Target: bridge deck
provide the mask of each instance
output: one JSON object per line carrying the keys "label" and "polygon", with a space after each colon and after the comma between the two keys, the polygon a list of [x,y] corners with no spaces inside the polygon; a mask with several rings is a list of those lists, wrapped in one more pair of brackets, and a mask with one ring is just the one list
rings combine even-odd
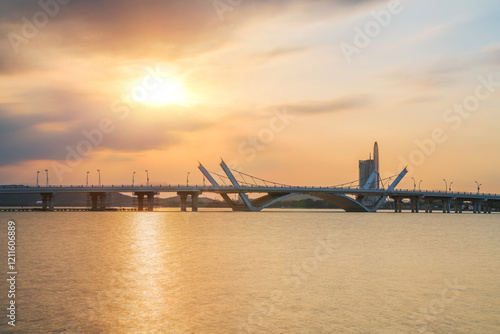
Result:
{"label": "bridge deck", "polygon": [[82,186],[78,185],[62,186],[40,186],[36,187],[32,186],[8,186],[4,185],[0,187],[0,194],[29,194],[52,193],[123,193],[178,192],[201,193],[207,192],[223,194],[244,193],[295,193],[299,194],[316,193],[324,193],[339,194],[359,196],[381,196],[411,198],[411,197],[428,198],[476,200],[495,200],[500,201],[500,194],[460,192],[422,191],[403,190],[365,189],[341,187],[303,187],[299,186],[295,187],[275,186],[244,186],[240,187],[228,186],[202,186],[164,185],[138,186],[119,185],[101,186]]}

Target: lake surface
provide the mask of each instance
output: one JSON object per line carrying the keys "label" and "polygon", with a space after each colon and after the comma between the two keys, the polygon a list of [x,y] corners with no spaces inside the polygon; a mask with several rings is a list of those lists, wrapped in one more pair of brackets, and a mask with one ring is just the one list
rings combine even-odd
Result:
{"label": "lake surface", "polygon": [[39,333],[388,333],[500,333],[500,215],[391,213],[361,214],[336,211],[273,210],[259,213],[219,211],[183,212],[0,212],[3,273],[7,279],[7,222],[12,219],[16,224],[16,307],[16,327],[7,326],[8,286],[5,279],[0,286],[2,317],[0,332]]}

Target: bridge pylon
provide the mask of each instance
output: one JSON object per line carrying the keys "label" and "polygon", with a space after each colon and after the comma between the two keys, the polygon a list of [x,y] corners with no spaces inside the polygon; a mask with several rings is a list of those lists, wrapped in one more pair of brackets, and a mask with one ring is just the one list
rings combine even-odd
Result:
{"label": "bridge pylon", "polygon": [[[229,179],[231,184],[224,187],[219,184],[208,170],[200,163],[198,168],[214,187],[221,188],[218,192],[229,206],[235,211],[260,211],[288,198],[297,195],[309,195],[329,202],[348,212],[376,212],[386,201],[388,195],[383,192],[376,195],[370,194],[371,189],[356,189],[359,190],[365,190],[366,194],[363,192],[355,198],[339,192],[338,190],[343,188],[328,187],[315,189],[303,187],[296,187],[279,184],[236,171],[236,172],[251,178],[261,180],[266,184],[265,186],[251,185],[243,185],[237,180],[232,171],[226,164],[222,158],[220,165],[226,176],[222,176],[215,173],[213,174],[222,178]],[[406,167],[397,177],[389,187],[387,192],[393,191],[407,172]],[[257,198],[252,199],[248,197],[247,192],[256,193],[268,193]],[[238,194],[241,201],[233,201],[229,196],[230,193]],[[363,202],[363,198],[371,196],[373,200],[369,205]],[[267,184],[269,183],[274,184],[274,187]]]}

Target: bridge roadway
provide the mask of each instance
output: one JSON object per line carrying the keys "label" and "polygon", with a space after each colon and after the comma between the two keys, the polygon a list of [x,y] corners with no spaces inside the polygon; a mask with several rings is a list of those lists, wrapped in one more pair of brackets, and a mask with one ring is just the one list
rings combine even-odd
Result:
{"label": "bridge roadway", "polygon": [[[111,193],[133,193],[138,199],[138,210],[143,212],[146,199],[148,211],[152,211],[154,204],[154,196],[162,192],[173,192],[180,196],[181,202],[181,210],[186,211],[187,197],[192,196],[192,210],[197,212],[199,195],[203,193],[219,193],[234,211],[259,211],[275,203],[296,195],[310,195],[332,203],[349,212],[375,212],[389,198],[394,199],[394,212],[402,212],[403,199],[409,199],[412,212],[419,212],[420,202],[425,202],[425,212],[432,212],[436,201],[441,202],[443,211],[450,214],[452,202],[456,213],[462,213],[464,202],[472,203],[473,213],[491,213],[493,203],[500,203],[500,194],[485,194],[457,192],[421,191],[403,190],[371,189],[363,189],[352,187],[315,187],[271,186],[197,186],[169,185],[130,186],[126,185],[96,186],[8,186],[0,186],[0,194],[40,194],[42,201],[42,210],[54,211],[54,198],[57,194],[68,193],[86,193],[90,195],[92,204],[90,209],[95,211],[106,210],[106,196]],[[251,193],[266,194],[256,199],[250,199],[245,195]],[[228,195],[239,194],[241,201],[232,201]]]}

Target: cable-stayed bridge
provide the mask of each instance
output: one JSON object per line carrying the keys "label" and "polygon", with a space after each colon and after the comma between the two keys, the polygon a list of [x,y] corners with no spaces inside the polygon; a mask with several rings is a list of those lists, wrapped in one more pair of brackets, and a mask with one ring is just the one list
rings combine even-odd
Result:
{"label": "cable-stayed bridge", "polygon": [[[396,190],[397,186],[407,173],[406,168],[398,174],[385,179],[380,179],[377,169],[365,180],[359,180],[334,186],[317,187],[297,186],[289,185],[267,180],[229,168],[222,159],[220,165],[224,174],[209,171],[200,163],[198,167],[210,184],[201,186],[167,185],[158,185],[136,186],[132,185],[90,186],[71,185],[67,186],[0,186],[0,194],[41,194],[42,210],[49,211],[54,211],[54,200],[57,195],[68,193],[87,193],[90,197],[89,211],[102,211],[106,209],[106,199],[112,193],[131,193],[137,197],[138,210],[154,211],[154,197],[161,192],[175,193],[180,196],[181,206],[181,211],[187,211],[187,197],[191,196],[192,211],[198,211],[198,198],[203,193],[218,193],[233,211],[260,211],[286,199],[298,195],[308,195],[332,203],[348,212],[375,212],[383,206],[389,198],[393,200],[395,212],[402,212],[403,200],[410,200],[411,212],[419,212],[421,202],[425,203],[425,212],[432,212],[436,202],[440,202],[443,212],[450,213],[453,205],[455,213],[462,213],[464,203],[470,203],[474,213],[491,213],[493,204],[500,203],[500,195],[473,193],[406,190]],[[230,198],[234,194],[238,196],[238,200]],[[258,195],[257,199],[248,195]]]}

